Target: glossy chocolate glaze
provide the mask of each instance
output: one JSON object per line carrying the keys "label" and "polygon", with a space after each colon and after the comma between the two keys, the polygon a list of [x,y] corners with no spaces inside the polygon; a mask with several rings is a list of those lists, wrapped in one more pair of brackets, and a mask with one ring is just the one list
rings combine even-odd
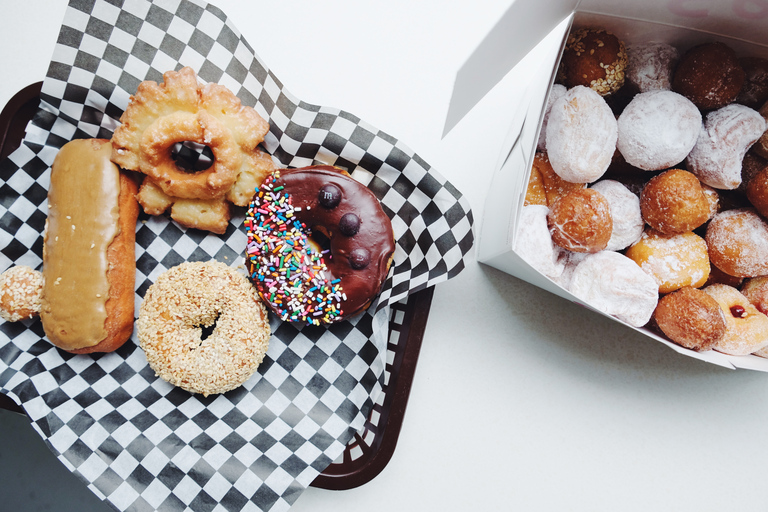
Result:
{"label": "glossy chocolate glaze", "polygon": [[[330,253],[325,255],[324,260],[330,274],[329,279],[341,279],[340,285],[347,299],[340,302],[344,317],[348,317],[364,309],[379,292],[388,272],[395,247],[394,236],[390,220],[383,210],[377,198],[368,188],[332,166],[313,166],[299,169],[281,169],[274,186],[285,186],[284,191],[290,196],[293,206],[301,210],[295,215],[314,233],[322,233],[328,237]],[[321,205],[320,192],[326,184],[334,184],[341,192],[341,199],[334,207],[328,208]],[[343,216],[351,213],[357,215],[360,220],[359,230],[352,236],[343,235],[338,228]],[[368,250],[370,254],[370,262],[363,268],[355,269],[350,260],[353,251],[360,248]],[[360,266],[358,258],[354,266]]]}

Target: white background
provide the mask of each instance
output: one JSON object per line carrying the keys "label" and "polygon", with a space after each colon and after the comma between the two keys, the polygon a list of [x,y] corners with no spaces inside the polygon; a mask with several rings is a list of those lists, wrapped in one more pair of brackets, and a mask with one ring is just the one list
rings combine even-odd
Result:
{"label": "white background", "polygon": [[[766,478],[768,449],[768,375],[744,370],[732,371],[687,358],[639,334],[491,268],[477,264],[472,253],[461,276],[437,288],[400,439],[392,460],[376,479],[360,488],[336,492],[309,488],[291,509],[297,512],[464,510],[587,511],[696,511],[768,509]],[[442,131],[455,73],[509,5],[509,0],[476,0],[469,2],[390,0],[386,2],[285,0],[279,2],[221,0],[217,1],[260,56],[293,94],[307,102],[342,108],[405,142],[469,197],[479,227],[488,186],[524,76],[510,76],[494,90],[444,139]],[[0,106],[21,88],[44,77],[65,7],[64,0],[3,0],[0,21]],[[0,438],[0,456],[26,447],[12,446]],[[0,496],[23,491],[0,487]],[[19,468],[33,479],[35,467]]]}

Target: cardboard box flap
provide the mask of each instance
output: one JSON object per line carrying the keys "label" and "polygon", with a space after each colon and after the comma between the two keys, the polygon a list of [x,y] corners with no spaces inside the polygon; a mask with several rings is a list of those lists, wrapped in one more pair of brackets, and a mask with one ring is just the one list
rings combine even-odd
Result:
{"label": "cardboard box flap", "polygon": [[443,137],[527,54],[564,19],[572,13],[578,4],[578,0],[568,0],[560,2],[543,2],[539,0],[515,0],[514,2],[458,71],[449,105],[443,132]]}

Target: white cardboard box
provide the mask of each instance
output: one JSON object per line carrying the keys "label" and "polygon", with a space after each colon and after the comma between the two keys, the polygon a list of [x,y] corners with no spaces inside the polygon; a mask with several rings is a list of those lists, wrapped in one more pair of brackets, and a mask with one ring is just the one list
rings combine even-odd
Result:
{"label": "white cardboard box", "polygon": [[[510,119],[510,129],[495,170],[482,217],[477,247],[479,261],[499,269],[574,302],[584,305],[566,290],[538,272],[513,251],[515,235],[549,90],[552,85],[564,43],[571,27],[602,27],[614,33],[628,45],[643,42],[667,42],[677,47],[682,52],[695,44],[716,40],[726,42],[740,55],[755,55],[768,58],[768,0],[648,0],[641,2],[609,0],[566,0],[547,2],[536,0],[516,0],[458,72],[445,126],[446,133],[493,87],[516,66],[526,66],[530,82],[516,112]],[[755,356],[731,356],[712,351],[700,353],[680,347],[644,328],[636,328],[625,324],[685,355],[729,368],[744,368],[768,372],[768,360]]]}

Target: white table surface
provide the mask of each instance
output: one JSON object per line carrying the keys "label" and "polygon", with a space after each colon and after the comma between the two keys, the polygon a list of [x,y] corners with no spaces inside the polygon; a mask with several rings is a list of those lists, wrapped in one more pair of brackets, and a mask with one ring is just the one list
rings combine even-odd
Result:
{"label": "white table surface", "polygon": [[[536,511],[767,510],[766,471],[768,464],[768,375],[749,371],[732,371],[687,358],[628,329],[479,263],[470,255],[464,273],[437,287],[400,439],[392,460],[378,477],[360,488],[336,492],[309,488],[291,509],[297,512],[514,510]],[[444,139],[441,135],[455,72],[507,7],[510,0],[478,0],[471,2],[392,0],[375,4],[352,0],[284,0],[279,2],[220,0],[215,3],[227,13],[261,57],[294,95],[308,102],[342,108],[406,142],[468,196],[479,226],[486,192],[516,97],[514,81],[504,80]],[[65,0],[1,0],[0,33],[0,106],[24,86],[43,79],[65,7]],[[0,454],[9,448],[0,438]]]}

